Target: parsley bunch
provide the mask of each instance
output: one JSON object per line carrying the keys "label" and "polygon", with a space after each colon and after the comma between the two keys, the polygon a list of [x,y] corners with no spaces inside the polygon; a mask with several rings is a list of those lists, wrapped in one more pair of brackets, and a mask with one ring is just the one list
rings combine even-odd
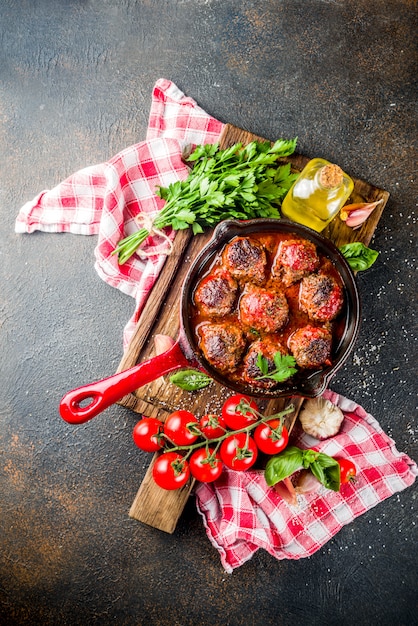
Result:
{"label": "parsley bunch", "polygon": [[[277,165],[277,159],[294,153],[297,139],[289,140],[278,139],[275,143],[254,141],[243,147],[241,142],[223,150],[216,144],[198,145],[186,161],[194,167],[185,181],[177,181],[166,187],[159,187],[156,193],[167,202],[153,221],[153,230],[159,230],[170,225],[175,231],[191,227],[194,234],[201,233],[204,227],[212,227],[224,219],[248,219],[261,217],[280,218],[278,206],[298,175],[290,172],[290,164]],[[145,226],[136,232],[120,241],[114,252],[118,257],[119,264],[124,264],[151,233]]]}

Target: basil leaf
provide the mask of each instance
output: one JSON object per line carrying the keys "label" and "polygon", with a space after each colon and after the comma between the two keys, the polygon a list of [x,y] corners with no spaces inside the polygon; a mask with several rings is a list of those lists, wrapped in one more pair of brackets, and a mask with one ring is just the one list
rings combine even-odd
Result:
{"label": "basil leaf", "polygon": [[339,492],[340,488],[340,467],[338,461],[326,454],[311,449],[305,450],[299,448],[295,446],[291,446],[278,455],[270,458],[266,465],[265,472],[265,478],[268,485],[272,486],[291,475],[302,467],[311,471],[321,484],[331,490]]}
{"label": "basil leaf", "polygon": [[340,490],[341,483],[340,474],[340,468],[338,464],[330,467],[325,470],[327,477],[327,482],[326,486],[327,488],[337,492]]}
{"label": "basil leaf", "polygon": [[315,461],[309,465],[309,469],[318,480],[320,483],[326,486],[325,484],[327,481],[326,475],[320,463],[318,463]]}
{"label": "basil leaf", "polygon": [[264,474],[267,485],[272,486],[291,475],[302,467],[303,455],[303,451],[295,446],[290,446],[281,453],[270,458],[267,463]]}
{"label": "basil leaf", "polygon": [[211,384],[212,380],[209,376],[197,370],[181,370],[170,377],[170,382],[174,384],[180,388],[187,391],[193,391],[205,388],[210,384]]}
{"label": "basil leaf", "polygon": [[355,271],[361,271],[370,268],[376,260],[379,254],[378,252],[367,247],[362,242],[355,242],[353,243],[349,243],[344,245],[339,248],[340,251],[346,259],[351,268]]}
{"label": "basil leaf", "polygon": [[340,489],[340,470],[337,462],[336,466],[326,468],[322,467],[317,461],[310,465],[310,469],[317,479],[328,489],[338,492]]}
{"label": "basil leaf", "polygon": [[318,456],[316,460],[319,461],[322,466],[322,467],[327,468],[333,467],[340,464],[332,457],[324,453],[318,453]]}
{"label": "basil leaf", "polygon": [[338,492],[340,489],[340,468],[338,462],[333,458],[323,453],[318,453],[316,459],[310,464],[309,468],[317,479],[327,488]]}
{"label": "basil leaf", "polygon": [[306,449],[308,450],[303,450],[303,466],[305,469],[309,469],[311,464],[316,460],[319,454],[320,453],[316,451],[311,449]]}

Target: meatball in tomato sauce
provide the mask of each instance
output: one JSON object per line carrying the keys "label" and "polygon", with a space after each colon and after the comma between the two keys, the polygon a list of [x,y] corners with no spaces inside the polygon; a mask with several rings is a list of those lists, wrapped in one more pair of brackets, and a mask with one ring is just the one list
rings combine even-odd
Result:
{"label": "meatball in tomato sauce", "polygon": [[250,346],[244,359],[243,376],[245,381],[255,387],[266,389],[270,389],[278,385],[274,379],[269,378],[265,378],[257,363],[260,354],[267,360],[268,366],[268,372],[272,372],[275,369],[274,356],[278,351],[282,354],[287,354],[286,350],[276,341],[267,338],[253,342]]}
{"label": "meatball in tomato sauce", "polygon": [[235,237],[231,242],[226,245],[222,257],[223,264],[229,270],[233,277],[240,281],[251,282],[259,284],[264,283],[267,260],[265,249],[258,241],[248,237]]}
{"label": "meatball in tomato sauce", "polygon": [[234,308],[237,296],[238,286],[236,281],[227,270],[220,268],[202,279],[197,288],[194,295],[194,300],[197,307],[201,313],[211,318],[218,317],[222,317],[232,312]]}
{"label": "meatball in tomato sauce", "polygon": [[295,359],[297,364],[301,368],[308,368],[310,369],[331,364],[332,334],[325,328],[308,325],[299,329],[292,334],[288,341],[289,348]]}
{"label": "meatball in tomato sauce", "polygon": [[285,296],[282,292],[264,288],[253,284],[247,284],[243,292],[239,302],[239,320],[245,326],[260,332],[274,333],[284,327],[288,320],[289,310],[288,304]]}
{"label": "meatball in tomato sauce", "polygon": [[239,363],[246,347],[246,342],[243,333],[239,327],[229,323],[204,323],[199,327],[200,344],[200,348],[206,360],[217,370],[221,372],[229,372],[235,370]]}
{"label": "meatball in tomato sauce", "polygon": [[280,242],[272,268],[272,275],[280,278],[285,286],[289,286],[316,270],[319,265],[319,259],[317,254],[316,247],[312,242],[305,240],[290,239]]}
{"label": "meatball in tomato sauce", "polygon": [[325,274],[313,274],[302,279],[300,286],[299,297],[300,308],[306,313],[310,319],[321,321],[330,321],[334,319],[342,309],[344,298],[343,291],[341,287],[333,277]]}

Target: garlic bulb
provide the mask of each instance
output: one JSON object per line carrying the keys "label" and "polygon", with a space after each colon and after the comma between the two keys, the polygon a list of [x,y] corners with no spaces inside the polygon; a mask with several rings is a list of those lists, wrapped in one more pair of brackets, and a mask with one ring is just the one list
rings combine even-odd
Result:
{"label": "garlic bulb", "polygon": [[303,429],[307,434],[312,436],[317,439],[322,440],[336,435],[339,431],[344,418],[342,411],[328,400],[320,397],[306,400],[300,413],[299,418]]}

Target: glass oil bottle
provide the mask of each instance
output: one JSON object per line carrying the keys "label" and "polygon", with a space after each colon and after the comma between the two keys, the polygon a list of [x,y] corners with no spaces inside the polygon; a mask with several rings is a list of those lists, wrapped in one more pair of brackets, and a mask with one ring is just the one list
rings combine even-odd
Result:
{"label": "glass oil bottle", "polygon": [[283,201],[281,209],[282,215],[291,220],[309,227],[320,233],[338,213],[349,197],[354,187],[352,179],[338,166],[320,158],[314,158],[305,167],[296,181],[291,188]]}

